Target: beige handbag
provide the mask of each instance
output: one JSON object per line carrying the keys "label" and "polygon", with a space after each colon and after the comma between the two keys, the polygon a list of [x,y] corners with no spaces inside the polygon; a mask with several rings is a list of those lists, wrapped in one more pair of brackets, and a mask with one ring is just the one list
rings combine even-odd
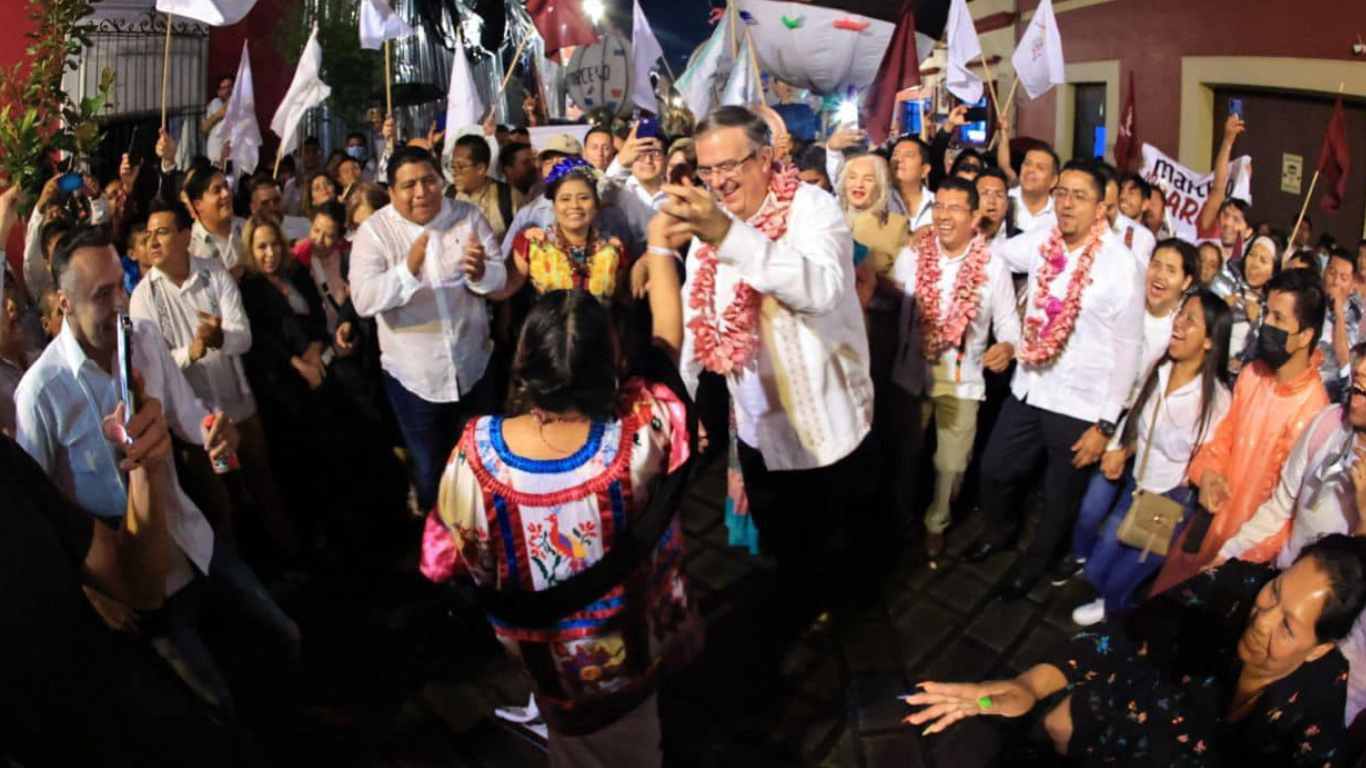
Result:
{"label": "beige handbag", "polygon": [[1165,399],[1165,395],[1159,395],[1159,402],[1149,429],[1143,453],[1135,479],[1135,489],[1132,503],[1117,532],[1117,537],[1123,544],[1143,550],[1139,562],[1145,562],[1150,552],[1165,557],[1168,552],[1175,530],[1183,517],[1184,505],[1170,499],[1163,495],[1142,490],[1139,485],[1146,470],[1156,424],[1159,419]]}

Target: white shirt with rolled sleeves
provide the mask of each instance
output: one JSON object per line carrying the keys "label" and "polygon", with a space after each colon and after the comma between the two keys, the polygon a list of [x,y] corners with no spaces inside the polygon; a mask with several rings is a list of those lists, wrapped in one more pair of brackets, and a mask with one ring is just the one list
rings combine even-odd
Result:
{"label": "white shirt with rolled sleeves", "polygon": [[[113,413],[119,401],[117,378],[105,372],[84,353],[67,323],[26,374],[15,393],[18,427],[17,442],[69,498],[94,515],[113,520],[124,518],[127,508],[126,476],[119,470],[114,450],[103,435],[102,418]],[[188,443],[202,445],[200,426],[206,412],[168,352],[156,326],[143,320],[133,320],[133,366],[142,376],[145,395],[159,399],[171,432]],[[175,507],[167,510],[168,531],[183,557],[174,557],[167,579],[166,595],[172,594],[195,578],[191,563],[201,572],[208,574],[215,535],[202,513],[175,482]]]}
{"label": "white shirt with rolled sleeves", "polygon": [[[1018,348],[1020,341],[1020,323],[1016,309],[1015,292],[1010,273],[1002,261],[992,256],[987,263],[987,276],[978,293],[978,311],[964,334],[961,364],[956,350],[949,349],[935,362],[924,357],[922,329],[915,296],[918,267],[918,253],[906,246],[893,267],[894,279],[904,287],[900,321],[901,337],[892,375],[893,381],[913,395],[949,396],[964,400],[985,400],[983,361],[990,331],[994,330],[997,342],[1007,342]],[[955,258],[941,258],[938,287],[942,312],[949,308],[960,271],[971,247]]]}
{"label": "white shirt with rolled sleeves", "polygon": [[[352,302],[361,316],[377,317],[382,369],[414,394],[432,403],[457,402],[483,377],[493,346],[484,296],[505,286],[507,275],[505,264],[499,257],[499,243],[485,217],[471,204],[444,199],[442,210],[430,224],[420,225],[403,218],[392,205],[382,208],[360,226],[353,242],[349,277]],[[485,272],[479,281],[466,280],[462,271],[465,244],[476,238],[486,251]],[[421,277],[415,277],[407,266],[408,251],[425,231],[431,231]]]}
{"label": "white shirt with rolled sleeves", "polygon": [[[1289,568],[1299,556],[1303,548],[1322,536],[1336,533],[1353,534],[1360,526],[1360,513],[1356,506],[1354,486],[1348,473],[1358,460],[1352,449],[1356,441],[1356,432],[1347,421],[1341,404],[1332,404],[1320,413],[1300,435],[1288,456],[1272,495],[1219,551],[1220,558],[1269,562],[1282,571]],[[1345,721],[1349,726],[1366,705],[1366,620],[1359,618],[1348,635],[1338,646],[1350,666]]]}
{"label": "white shirt with rolled sleeves", "polygon": [[[239,423],[256,415],[257,407],[241,358],[251,349],[252,335],[238,287],[230,275],[217,261],[191,257],[190,276],[178,287],[158,268],[153,267],[133,291],[129,312],[134,317],[152,322],[160,332],[175,361],[199,399],[211,409],[223,412]],[[218,349],[208,349],[198,361],[190,362],[190,349],[200,326],[199,312],[222,317],[223,345]]]}
{"label": "white shirt with rolled sleeves", "polygon": [[219,237],[212,234],[198,221],[193,224],[190,248],[191,255],[204,259],[215,260],[225,268],[231,271],[241,263],[241,249],[242,231],[246,221],[242,218],[233,217],[230,236],[226,238]]}
{"label": "white shirt with rolled sleeves", "polygon": [[1008,195],[1014,203],[1015,226],[1023,233],[1029,233],[1038,230],[1048,230],[1056,226],[1057,222],[1054,201],[1049,195],[1045,206],[1036,214],[1030,212],[1023,201],[1021,189],[1017,186],[1008,190]]}
{"label": "white shirt with rolled sleeves", "polygon": [[[1040,365],[1018,364],[1012,379],[1012,392],[1017,399],[1045,410],[1088,422],[1104,421],[1117,422],[1139,374],[1144,308],[1141,273],[1132,255],[1107,229],[1090,271],[1091,282],[1082,293],[1081,308],[1070,336],[1053,361]],[[993,253],[1014,273],[1028,273],[1025,319],[1043,314],[1034,304],[1038,269],[1044,259],[1039,252],[1054,230],[1040,229],[992,244]],[[1050,285],[1050,295],[1064,299],[1083,248],[1067,252],[1067,263]]]}
{"label": "white shirt with rolled sleeves", "polygon": [[[835,199],[817,187],[801,184],[789,210],[787,232],[775,242],[747,223],[734,220],[724,241],[718,246],[715,297],[718,315],[731,302],[736,285],[743,280],[764,296],[760,317],[760,342],[753,366],[726,379],[734,400],[739,438],[761,452],[769,471],[812,469],[831,465],[855,451],[870,430],[873,406],[866,329],[855,291],[851,233]],[[688,324],[698,313],[688,305],[702,243],[694,241],[690,250],[683,302],[685,328],[681,353],[683,379],[693,393],[704,366],[694,358],[695,337]]]}
{"label": "white shirt with rolled sleeves", "polygon": [[646,241],[649,221],[663,202],[667,200],[667,194],[661,190],[653,194],[649,193],[633,173],[630,167],[621,165],[614,159],[603,176],[600,187],[605,204],[620,211],[631,231],[632,237],[641,242]]}
{"label": "white shirt with rolled sleeves", "polygon": [[[1222,384],[1216,386],[1207,425],[1202,431],[1200,425],[1203,391],[1203,379],[1198,376],[1170,394],[1165,396],[1173,363],[1166,362],[1157,369],[1158,380],[1156,388],[1137,417],[1134,470],[1137,488],[1154,493],[1165,493],[1185,482],[1188,465],[1196,447],[1210,438],[1230,408],[1232,396],[1228,388]],[[1106,450],[1119,450],[1126,427],[1122,423]],[[1152,444],[1141,478],[1137,475],[1148,441],[1151,428]],[[1126,419],[1136,418],[1135,412],[1131,410]]]}

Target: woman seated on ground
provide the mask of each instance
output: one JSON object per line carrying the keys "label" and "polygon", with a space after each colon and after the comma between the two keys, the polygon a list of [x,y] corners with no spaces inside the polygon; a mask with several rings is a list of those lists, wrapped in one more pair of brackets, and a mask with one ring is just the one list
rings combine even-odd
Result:
{"label": "woman seated on ground", "polygon": [[[671,388],[634,379],[618,386],[621,362],[609,315],[602,303],[581,289],[548,292],[527,315],[512,369],[509,416],[485,416],[469,424],[443,474],[438,501],[439,526],[430,518],[422,572],[440,582],[462,565],[482,588],[522,597],[604,573],[597,566],[638,528],[647,529],[646,508],[667,473],[682,472],[690,450],[684,406]],[[572,604],[561,595],[517,622],[491,611],[494,634],[526,667],[538,706],[548,723],[551,766],[658,766],[661,762],[656,690],[663,675],[687,662],[700,649],[700,626],[681,567],[682,535],[676,518],[668,521],[661,537],[629,556],[613,586]],[[443,546],[443,558],[430,557]]]}
{"label": "woman seated on ground", "polygon": [[[1161,495],[1185,508],[1196,490],[1186,481],[1187,466],[1196,449],[1208,439],[1229,409],[1231,394],[1225,380],[1231,312],[1222,300],[1205,289],[1188,296],[1181,305],[1171,331],[1166,353],[1144,382],[1118,434],[1109,447],[1082,500],[1074,533],[1073,558],[1084,564],[1084,576],[1101,597],[1074,610],[1073,622],[1086,627],[1132,604],[1136,588],[1160,570],[1166,558],[1151,551],[1152,546],[1132,547],[1119,540],[1118,532],[1135,500],[1135,491]],[[1159,249],[1151,263],[1158,264],[1163,250]]]}
{"label": "woman seated on ground", "polygon": [[1366,601],[1366,538],[1334,534],[1306,547],[1291,567],[1282,572],[1234,559],[1077,635],[1049,660],[1013,679],[972,684],[923,683],[905,702],[921,708],[906,720],[935,734],[963,719],[983,715],[1021,717],[1038,709],[1054,748],[1078,765],[1175,766],[1326,766],[1341,760],[1348,667],[1336,644],[1348,633]]}

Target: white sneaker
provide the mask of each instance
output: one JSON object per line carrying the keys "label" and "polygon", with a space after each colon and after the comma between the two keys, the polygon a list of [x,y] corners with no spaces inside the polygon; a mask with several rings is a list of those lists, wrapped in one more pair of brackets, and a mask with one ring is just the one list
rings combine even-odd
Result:
{"label": "white sneaker", "polygon": [[534,722],[540,718],[540,713],[534,695],[531,695],[526,707],[509,706],[496,708],[495,715],[506,721],[519,724],[526,724]]}
{"label": "white sneaker", "polygon": [[1077,607],[1072,614],[1072,621],[1076,624],[1084,627],[1096,624],[1105,619],[1105,606],[1103,598],[1099,598],[1093,601]]}

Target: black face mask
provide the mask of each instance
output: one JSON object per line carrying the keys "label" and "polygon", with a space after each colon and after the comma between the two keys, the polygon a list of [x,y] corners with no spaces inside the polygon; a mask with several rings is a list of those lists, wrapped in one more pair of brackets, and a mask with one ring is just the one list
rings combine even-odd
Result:
{"label": "black face mask", "polygon": [[1269,325],[1263,325],[1259,332],[1256,350],[1257,357],[1268,365],[1274,370],[1279,370],[1291,357],[1291,353],[1287,350],[1288,332],[1282,329],[1273,327]]}

